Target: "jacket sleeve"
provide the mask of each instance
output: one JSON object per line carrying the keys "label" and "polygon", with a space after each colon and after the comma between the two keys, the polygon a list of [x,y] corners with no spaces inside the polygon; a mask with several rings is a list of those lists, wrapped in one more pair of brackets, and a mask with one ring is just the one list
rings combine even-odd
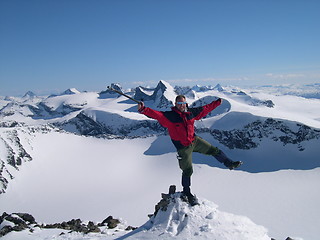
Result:
{"label": "jacket sleeve", "polygon": [[203,106],[199,108],[202,110],[196,115],[194,119],[197,120],[199,120],[204,117],[209,113],[214,110],[214,109],[220,105],[221,105],[221,99],[219,98],[218,100],[214,101],[209,104]]}
{"label": "jacket sleeve", "polygon": [[170,123],[168,119],[164,116],[163,112],[154,110],[150,108],[146,107],[142,108],[144,109],[139,110],[140,113],[146,115],[146,116],[156,120],[164,127],[168,127],[169,122]]}

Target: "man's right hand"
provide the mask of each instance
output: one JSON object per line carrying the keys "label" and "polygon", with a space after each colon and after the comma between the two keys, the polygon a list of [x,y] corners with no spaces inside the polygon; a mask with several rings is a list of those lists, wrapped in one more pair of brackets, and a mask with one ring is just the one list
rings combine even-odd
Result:
{"label": "man's right hand", "polygon": [[139,112],[143,110],[145,106],[143,102],[141,100],[138,104],[138,110]]}

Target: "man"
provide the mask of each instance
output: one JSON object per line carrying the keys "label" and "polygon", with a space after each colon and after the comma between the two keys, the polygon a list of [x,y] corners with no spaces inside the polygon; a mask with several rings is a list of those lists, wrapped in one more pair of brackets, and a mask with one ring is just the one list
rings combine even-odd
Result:
{"label": "man", "polygon": [[182,179],[183,193],[187,198],[190,204],[194,205],[198,204],[196,197],[191,192],[190,185],[191,187],[191,176],[193,172],[192,161],[192,152],[197,152],[215,157],[218,161],[222,163],[231,170],[240,166],[243,163],[239,161],[234,162],[229,158],[219,149],[213,146],[203,139],[195,135],[194,128],[194,124],[195,120],[199,120],[204,117],[222,103],[222,99],[219,99],[201,107],[192,108],[188,108],[185,95],[178,95],[175,100],[175,106],[169,111],[157,111],[147,107],[145,107],[143,102],[138,103],[138,111],[143,114],[158,121],[163,127],[167,128],[172,141],[176,148],[177,149],[179,165],[182,171]]}

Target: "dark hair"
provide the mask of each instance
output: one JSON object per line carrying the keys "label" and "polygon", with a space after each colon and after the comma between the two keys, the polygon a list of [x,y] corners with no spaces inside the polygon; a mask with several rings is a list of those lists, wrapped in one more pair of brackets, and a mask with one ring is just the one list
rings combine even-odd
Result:
{"label": "dark hair", "polygon": [[183,95],[178,95],[177,97],[176,95],[175,101],[177,102],[178,99],[182,98],[186,99],[187,98]]}

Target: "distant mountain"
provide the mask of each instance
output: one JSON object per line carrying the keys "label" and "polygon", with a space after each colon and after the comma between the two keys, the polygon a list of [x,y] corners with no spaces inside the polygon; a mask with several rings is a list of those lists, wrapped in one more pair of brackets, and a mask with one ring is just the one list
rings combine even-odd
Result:
{"label": "distant mountain", "polygon": [[62,95],[69,95],[81,93],[76,89],[74,88],[70,88],[68,89],[61,94]]}
{"label": "distant mountain", "polygon": [[197,85],[191,88],[193,90],[197,92],[204,92],[212,90],[215,90],[220,92],[224,91],[224,90],[220,84],[218,84],[214,87],[210,86],[203,86]]}
{"label": "distant mountain", "polygon": [[32,98],[36,97],[36,94],[31,91],[29,91],[22,97],[25,98]]}
{"label": "distant mountain", "polygon": [[[119,97],[119,94],[109,89],[108,89],[104,91],[101,91],[99,94],[99,98],[101,99],[110,98],[114,98]],[[121,88],[120,84],[116,84],[112,83],[110,87],[118,91],[123,93],[122,86]]]}
{"label": "distant mountain", "polygon": [[175,93],[174,89],[171,85],[164,81],[160,81],[155,89],[150,89],[139,87],[137,87],[135,93],[134,98],[139,100],[146,101],[153,101],[153,107],[159,110],[162,109],[169,109],[173,104],[173,99],[176,94]]}

